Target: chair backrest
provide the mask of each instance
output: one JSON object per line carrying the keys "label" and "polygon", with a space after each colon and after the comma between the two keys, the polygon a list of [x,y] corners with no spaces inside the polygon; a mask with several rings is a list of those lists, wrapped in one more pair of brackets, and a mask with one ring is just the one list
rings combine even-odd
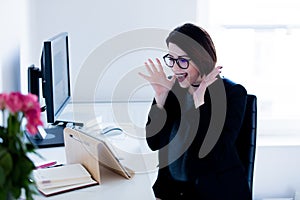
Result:
{"label": "chair backrest", "polygon": [[237,150],[239,154],[241,160],[244,166],[249,185],[251,193],[252,193],[253,181],[254,165],[255,157],[256,146],[257,124],[257,99],[255,95],[248,94],[247,97],[247,102],[246,109],[243,122],[240,133],[237,139],[236,144]]}

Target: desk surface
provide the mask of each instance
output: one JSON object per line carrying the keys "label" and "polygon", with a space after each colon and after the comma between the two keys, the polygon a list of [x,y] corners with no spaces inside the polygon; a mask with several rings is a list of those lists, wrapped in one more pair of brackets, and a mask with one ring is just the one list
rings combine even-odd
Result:
{"label": "desk surface", "polygon": [[[153,192],[151,187],[156,176],[156,171],[151,171],[142,173],[138,173],[133,176],[130,180],[128,180],[104,168],[101,168],[101,175],[102,183],[99,185],[81,189],[56,195],[49,197],[39,196],[35,196],[34,199],[41,199],[58,200],[65,199],[80,200],[84,199],[88,200],[99,199],[103,200],[122,199],[138,200],[142,199],[149,200],[155,199]],[[64,147],[57,147],[53,148],[38,149],[37,152],[44,157],[50,160],[56,160],[60,163],[65,163],[65,154]],[[42,159],[35,156],[31,156],[32,160],[36,162],[42,161]]]}
{"label": "desk surface", "polygon": [[[119,156],[123,158],[122,162],[137,173],[129,180],[128,180],[104,168],[100,170],[102,183],[99,185],[81,189],[53,196],[49,197],[40,196],[36,196],[35,199],[73,199],[87,199],[85,200],[95,199],[112,200],[110,199],[138,200],[142,199],[146,200],[155,199],[152,189],[152,186],[156,178],[157,172],[157,156],[156,152],[151,152],[147,146],[142,130],[141,125],[145,124],[145,121],[149,107],[149,103],[123,104],[125,103],[112,104],[107,103],[103,104],[77,104],[75,111],[69,108],[66,111],[62,116],[67,117],[71,114],[81,121],[85,123],[97,122],[101,124],[103,122],[109,123],[112,122],[132,124],[137,127],[136,131],[128,134],[117,136],[111,136],[108,138],[116,148],[116,151]],[[57,147],[53,148],[46,148],[37,150],[38,153],[47,160],[55,160],[59,163],[66,164],[66,160],[64,147]],[[34,162],[45,161],[39,157],[34,155],[29,155]],[[90,134],[96,134],[92,130]],[[82,113],[81,115],[77,113]]]}

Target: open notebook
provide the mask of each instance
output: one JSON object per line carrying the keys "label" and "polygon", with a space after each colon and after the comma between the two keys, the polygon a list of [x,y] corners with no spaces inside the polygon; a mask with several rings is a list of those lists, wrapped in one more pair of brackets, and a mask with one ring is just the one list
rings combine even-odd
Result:
{"label": "open notebook", "polygon": [[38,169],[33,171],[33,176],[38,189],[44,196],[49,196],[69,191],[86,187],[99,184],[91,177],[89,172],[80,164],[71,164],[69,165],[63,165],[58,167],[48,168],[44,168]]}
{"label": "open notebook", "polygon": [[64,133],[65,148],[66,156],[66,160],[68,164],[81,163],[90,173],[95,180],[100,184],[101,183],[100,170],[100,166],[103,166],[124,177],[128,179],[131,178],[134,173],[133,171],[122,165],[118,158],[113,151],[108,142],[103,139],[96,138],[80,130],[73,129],[69,128],[65,128]]}

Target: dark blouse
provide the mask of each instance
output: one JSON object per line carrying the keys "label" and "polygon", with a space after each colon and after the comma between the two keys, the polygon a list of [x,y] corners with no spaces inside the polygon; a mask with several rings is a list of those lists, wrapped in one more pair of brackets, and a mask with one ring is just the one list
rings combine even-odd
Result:
{"label": "dark blouse", "polygon": [[194,105],[193,99],[186,89],[181,88],[177,82],[169,93],[163,109],[159,109],[154,100],[149,113],[146,129],[147,143],[152,150],[159,150],[159,175],[158,180],[164,172],[170,173],[175,180],[194,180],[198,177],[207,173],[220,171],[237,166],[242,166],[235,148],[235,141],[239,132],[242,123],[245,110],[247,92],[243,86],[235,83],[225,78],[221,78],[209,86],[205,94],[205,103],[196,109]]}

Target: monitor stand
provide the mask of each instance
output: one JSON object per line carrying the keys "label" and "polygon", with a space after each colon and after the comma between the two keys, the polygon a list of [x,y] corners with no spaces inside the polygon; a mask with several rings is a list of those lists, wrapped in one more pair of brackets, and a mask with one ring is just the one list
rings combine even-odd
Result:
{"label": "monitor stand", "polygon": [[[59,147],[64,146],[64,128],[67,126],[68,122],[62,121],[58,122],[56,122],[53,127],[44,129],[45,128],[39,127],[38,128],[38,133],[34,136],[33,136],[29,133],[26,130],[25,132],[28,139],[33,145],[39,148]],[[83,126],[83,124],[82,123],[78,123],[70,122],[74,125],[72,126]],[[62,122],[64,124],[58,125],[56,125]]]}
{"label": "monitor stand", "polygon": [[[61,126],[56,126],[52,128],[50,128],[44,129],[44,130],[46,134],[44,138],[37,136],[33,136],[29,134],[26,130],[25,132],[29,141],[35,146],[42,148],[55,147],[64,146],[64,140],[63,131],[65,127]],[[42,129],[39,129],[39,133],[37,135],[43,134],[41,130]]]}

